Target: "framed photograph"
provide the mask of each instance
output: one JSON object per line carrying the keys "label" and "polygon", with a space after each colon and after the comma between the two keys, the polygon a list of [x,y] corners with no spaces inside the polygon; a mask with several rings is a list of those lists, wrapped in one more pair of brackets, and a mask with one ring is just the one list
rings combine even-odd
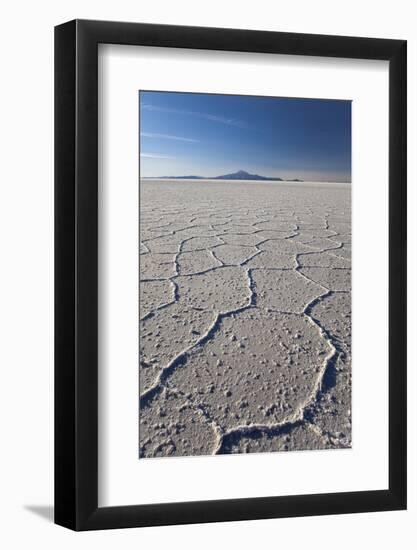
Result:
{"label": "framed photograph", "polygon": [[55,523],[76,530],[84,530],[406,509],[406,41],[396,40],[76,20],[55,28],[55,256],[56,260],[55,401]]}

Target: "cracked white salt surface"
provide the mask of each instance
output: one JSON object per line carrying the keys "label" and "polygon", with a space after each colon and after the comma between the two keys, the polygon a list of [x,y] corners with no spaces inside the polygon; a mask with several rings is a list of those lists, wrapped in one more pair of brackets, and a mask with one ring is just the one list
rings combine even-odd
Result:
{"label": "cracked white salt surface", "polygon": [[141,181],[140,316],[140,456],[145,457],[247,452],[300,450],[348,447],[351,443],[350,284],[350,186],[245,182],[154,181]]}

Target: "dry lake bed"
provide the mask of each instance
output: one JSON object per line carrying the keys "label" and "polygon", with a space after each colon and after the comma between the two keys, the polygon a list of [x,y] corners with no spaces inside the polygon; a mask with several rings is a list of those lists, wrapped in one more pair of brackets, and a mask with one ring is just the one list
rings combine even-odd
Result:
{"label": "dry lake bed", "polygon": [[178,180],[142,180],[140,186],[140,365],[139,457],[153,457],[346,448],[351,445],[351,184]]}

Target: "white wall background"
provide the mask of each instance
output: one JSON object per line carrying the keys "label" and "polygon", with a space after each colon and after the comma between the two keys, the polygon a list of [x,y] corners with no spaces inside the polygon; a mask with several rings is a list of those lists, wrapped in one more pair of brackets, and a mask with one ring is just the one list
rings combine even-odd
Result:
{"label": "white wall background", "polygon": [[414,548],[417,541],[417,448],[416,351],[413,345],[417,327],[413,311],[417,305],[415,285],[409,288],[409,491],[409,511],[401,512],[170,527],[74,534],[51,523],[53,486],[53,114],[53,26],[70,19],[79,18],[260,29],[269,30],[407,39],[409,50],[409,254],[409,279],[417,279],[416,245],[417,227],[416,155],[417,141],[416,109],[417,83],[417,26],[413,3],[408,0],[344,2],[326,0],[286,2],[258,0],[196,2],[192,0],[154,0],[147,2],[124,0],[39,0],[35,2],[16,0],[2,9],[1,44],[0,128],[2,159],[0,163],[0,233],[1,237],[0,290],[0,442],[0,516],[1,520],[0,543],[7,549],[31,547],[50,549],[89,548],[93,545],[102,548],[163,548],[247,548],[289,545],[293,548],[349,549],[371,545],[375,548]]}

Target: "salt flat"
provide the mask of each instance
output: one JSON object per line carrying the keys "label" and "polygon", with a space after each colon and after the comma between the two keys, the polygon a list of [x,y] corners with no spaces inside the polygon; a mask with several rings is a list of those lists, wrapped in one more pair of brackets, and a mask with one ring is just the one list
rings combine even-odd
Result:
{"label": "salt flat", "polygon": [[344,448],[351,445],[351,226],[350,184],[187,180],[152,180],[140,181],[140,415],[139,457],[175,456],[249,452]]}

